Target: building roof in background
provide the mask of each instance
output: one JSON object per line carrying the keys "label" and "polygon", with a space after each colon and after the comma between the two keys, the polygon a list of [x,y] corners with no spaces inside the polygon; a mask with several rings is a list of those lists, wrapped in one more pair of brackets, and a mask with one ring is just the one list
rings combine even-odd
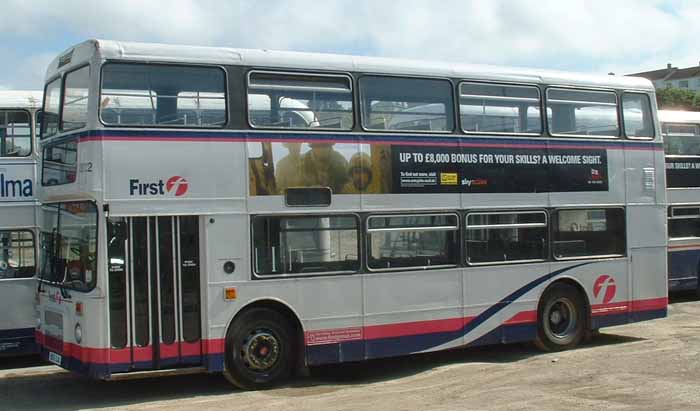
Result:
{"label": "building roof in background", "polygon": [[642,77],[646,78],[652,81],[663,80],[676,80],[696,77],[700,77],[700,65],[696,66],[679,69],[678,67],[672,67],[670,63],[666,68],[643,72],[629,74],[629,76]]}
{"label": "building roof in background", "polygon": [[677,68],[666,68],[664,69],[655,70],[651,71],[628,74],[628,76],[643,77],[648,79],[652,81],[665,79],[674,72]]}
{"label": "building roof in background", "polygon": [[683,79],[696,77],[700,76],[700,65],[695,67],[691,67],[682,69],[677,69],[666,79],[670,80]]}

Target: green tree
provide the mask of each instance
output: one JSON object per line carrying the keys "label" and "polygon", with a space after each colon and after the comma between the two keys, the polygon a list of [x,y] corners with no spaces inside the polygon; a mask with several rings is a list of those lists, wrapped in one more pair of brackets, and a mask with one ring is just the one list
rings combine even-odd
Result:
{"label": "green tree", "polygon": [[675,110],[700,110],[700,93],[695,93],[687,89],[675,88],[665,88],[656,90],[657,102],[660,109]]}

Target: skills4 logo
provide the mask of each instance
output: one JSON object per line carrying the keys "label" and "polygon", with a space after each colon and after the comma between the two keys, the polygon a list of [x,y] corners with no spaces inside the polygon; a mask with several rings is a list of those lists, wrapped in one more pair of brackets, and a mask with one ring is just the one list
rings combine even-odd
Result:
{"label": "skills4 logo", "polygon": [[131,196],[172,196],[179,197],[184,196],[187,192],[189,187],[189,183],[184,177],[178,176],[172,176],[165,181],[161,179],[157,181],[148,181],[144,182],[138,179],[130,179],[129,181],[130,185],[129,192]]}
{"label": "skills4 logo", "polygon": [[616,283],[613,277],[605,274],[598,277],[594,283],[593,292],[595,298],[600,301],[602,297],[602,304],[607,304],[611,302],[614,298],[616,293]]}

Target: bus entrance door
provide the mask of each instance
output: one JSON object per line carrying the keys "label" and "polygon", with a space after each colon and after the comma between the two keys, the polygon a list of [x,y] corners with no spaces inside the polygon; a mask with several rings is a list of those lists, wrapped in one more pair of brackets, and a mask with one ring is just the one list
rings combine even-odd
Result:
{"label": "bus entrance door", "polygon": [[[116,237],[110,233],[109,257],[110,261],[110,322],[111,344],[113,348],[128,347],[130,351],[131,368],[142,369],[159,369],[187,365],[196,365],[202,363],[199,230],[198,216],[125,217],[121,222],[124,226],[124,252],[124,275],[119,276],[119,271],[112,262],[120,259],[113,251],[112,239]],[[110,220],[111,232],[116,231]]]}

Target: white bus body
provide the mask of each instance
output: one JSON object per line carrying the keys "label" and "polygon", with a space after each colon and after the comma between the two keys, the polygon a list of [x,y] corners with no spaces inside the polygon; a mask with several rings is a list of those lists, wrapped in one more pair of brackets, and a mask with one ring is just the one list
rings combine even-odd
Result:
{"label": "white bus body", "polygon": [[36,118],[42,103],[42,93],[38,91],[4,91],[0,92],[0,313],[0,356],[35,353],[34,330],[36,323],[36,315],[34,306],[36,286],[38,223],[39,210],[36,194],[36,183],[38,158],[35,141]]}
{"label": "white bus body", "polygon": [[668,275],[670,292],[687,290],[694,291],[700,296],[700,283],[698,279],[700,272],[700,112],[659,110],[659,117],[665,145],[669,205],[668,214],[669,240]]}
{"label": "white bus body", "polygon": [[[288,375],[295,366],[354,361],[483,344],[533,340],[550,350],[571,348],[593,329],[666,316],[666,197],[663,153],[652,83],[643,79],[346,56],[133,43],[93,40],[74,46],[53,61],[47,71],[44,110],[44,177],[55,159],[71,158],[42,189],[47,257],[39,299],[41,322],[37,332],[44,357],[68,369],[107,380],[132,371],[191,366],[226,374],[242,388],[264,387]],[[486,120],[471,108],[462,113],[471,120],[460,122],[460,107],[482,106]],[[118,114],[111,101],[126,94],[140,102],[121,101]]]}

